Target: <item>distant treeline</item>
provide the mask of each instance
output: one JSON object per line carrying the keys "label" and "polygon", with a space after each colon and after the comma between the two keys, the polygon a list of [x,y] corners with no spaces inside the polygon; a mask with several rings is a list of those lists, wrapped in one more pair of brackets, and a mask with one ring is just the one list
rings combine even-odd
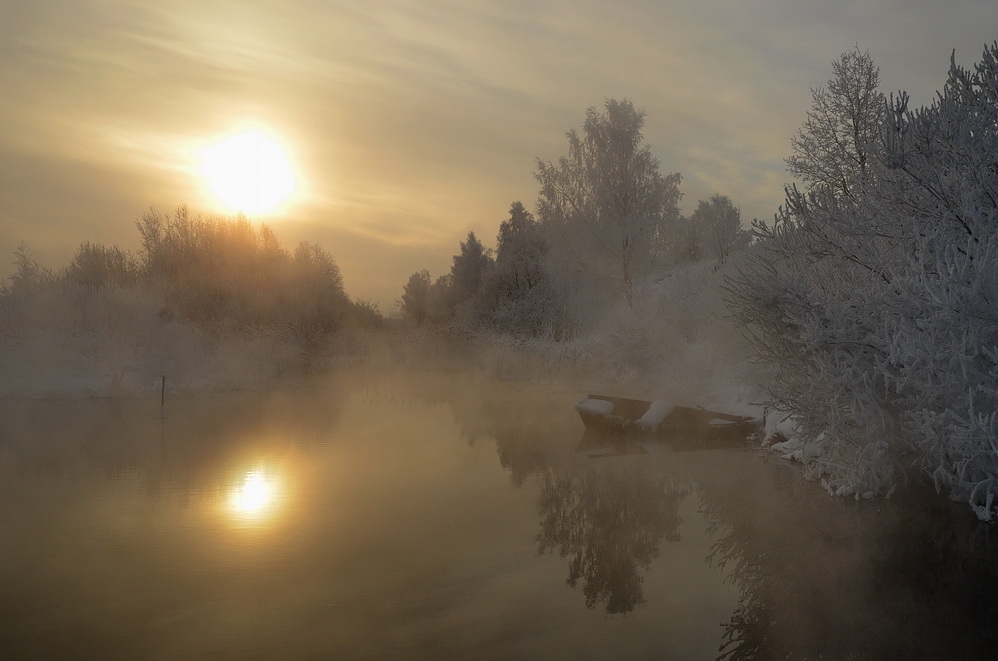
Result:
{"label": "distant treeline", "polygon": [[302,242],[293,251],[282,247],[270,227],[252,225],[247,219],[194,215],[183,205],[170,217],[151,210],[136,223],[142,247],[135,255],[116,246],[83,241],[68,265],[55,271],[40,267],[23,244],[15,251],[16,271],[0,286],[0,393],[106,394],[142,392],[166,375],[175,388],[259,387],[277,376],[308,372],[340,362],[361,359],[369,349],[363,340],[364,332],[381,326],[384,321],[375,305],[351,300],[344,290],[341,273],[332,256],[318,245]]}
{"label": "distant treeline", "polygon": [[512,203],[508,218],[500,223],[494,252],[484,246],[472,231],[461,244],[450,271],[434,280],[426,269],[413,274],[406,283],[399,307],[417,325],[430,324],[473,331],[482,330],[524,337],[564,338],[590,326],[602,311],[622,300],[633,310],[646,290],[647,280],[678,265],[710,258],[722,262],[751,242],[751,233],[742,227],[740,210],[723,194],[701,201],[690,218],[679,214],[681,174],[663,174],[642,137],[645,115],[628,100],[608,99],[603,109],[589,108],[582,132],[568,132],[568,154],[555,163],[538,161],[535,176],[541,187],[533,214],[519,201]]}
{"label": "distant treeline", "polygon": [[381,322],[381,315],[373,304],[351,301],[344,289],[341,273],[332,256],[317,244],[302,242],[292,251],[282,247],[273,231],[266,225],[253,226],[246,218],[192,215],[186,206],[179,207],[171,217],[152,210],[136,222],[142,248],[136,255],[117,246],[84,241],[66,267],[56,272],[40,267],[23,244],[15,251],[16,271],[0,288],[0,304],[9,308],[48,289],[76,290],[91,295],[116,289],[138,289],[162,303],[158,313],[163,320],[174,319],[207,327],[233,329],[252,327],[282,328],[306,335],[328,333],[352,325],[373,326]]}

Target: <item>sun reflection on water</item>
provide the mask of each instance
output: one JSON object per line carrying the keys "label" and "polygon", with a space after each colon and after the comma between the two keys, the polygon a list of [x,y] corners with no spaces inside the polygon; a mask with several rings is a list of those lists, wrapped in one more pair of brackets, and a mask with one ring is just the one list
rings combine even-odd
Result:
{"label": "sun reflection on water", "polygon": [[260,469],[254,469],[246,473],[241,482],[234,485],[229,494],[228,503],[229,512],[238,520],[245,523],[253,523],[260,522],[272,516],[280,504],[281,498],[281,485],[278,476],[271,472]]}

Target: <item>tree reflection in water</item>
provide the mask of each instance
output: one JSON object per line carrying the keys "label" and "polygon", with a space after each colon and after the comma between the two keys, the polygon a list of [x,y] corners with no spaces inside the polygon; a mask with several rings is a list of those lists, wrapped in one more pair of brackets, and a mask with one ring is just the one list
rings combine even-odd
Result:
{"label": "tree reflection in water", "polygon": [[601,603],[609,614],[628,613],[643,601],[641,570],[647,570],[658,554],[661,540],[680,541],[678,506],[690,490],[661,475],[653,474],[638,464],[598,460],[577,471],[550,469],[543,473],[539,505],[541,529],[537,536],[541,555],[556,550],[561,557],[570,557],[567,584],[574,588],[581,578],[587,607],[594,608]]}
{"label": "tree reflection in water", "polygon": [[[435,396],[449,403],[463,435],[471,444],[477,437],[494,439],[500,464],[509,471],[512,483],[519,487],[534,475],[540,483],[539,509],[540,531],[536,538],[541,554],[555,552],[569,559],[568,585],[576,587],[581,579],[586,603],[590,609],[601,605],[611,614],[631,612],[643,600],[641,571],[646,571],[657,556],[662,541],[680,541],[678,505],[692,490],[657,472],[638,457],[609,457],[593,460],[574,454],[578,441],[579,418],[567,404],[565,391],[532,388],[525,392],[521,386],[481,379],[474,388],[455,389],[451,384],[423,381],[413,391],[415,396],[425,400]],[[589,439],[596,445],[605,445],[606,438]]]}
{"label": "tree reflection in water", "polygon": [[[598,434],[578,437],[580,422],[563,391],[476,379],[470,387],[418,378],[410,384],[414,399],[448,403],[468,443],[478,439],[494,440],[499,461],[517,487],[536,481],[540,487],[538,549],[541,554],[557,553],[568,561],[568,585],[581,585],[587,607],[626,614],[643,602],[642,581],[664,542],[679,540],[679,506],[687,495],[695,495],[714,546],[706,564],[723,572],[738,590],[738,605],[720,625],[719,658],[736,661],[774,659],[995,658],[998,638],[998,552],[970,542],[972,525],[946,501],[926,490],[927,498],[900,492],[890,501],[858,502],[829,497],[818,483],[802,480],[796,467],[769,464],[753,452],[696,448],[669,438],[667,450],[640,455],[622,438],[599,458],[590,459],[575,453],[606,449],[607,440]],[[678,483],[668,475],[689,475],[689,481]]]}

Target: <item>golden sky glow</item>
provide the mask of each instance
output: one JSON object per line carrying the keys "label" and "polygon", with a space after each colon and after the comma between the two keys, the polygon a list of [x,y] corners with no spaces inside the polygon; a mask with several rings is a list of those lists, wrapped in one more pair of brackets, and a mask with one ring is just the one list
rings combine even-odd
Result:
{"label": "golden sky glow", "polygon": [[286,146],[299,186],[268,218],[283,243],[319,242],[338,260],[350,295],[376,300],[389,313],[409,274],[423,267],[442,274],[469,229],[491,245],[512,200],[532,207],[536,198],[535,159],[554,160],[565,153],[565,131],[581,126],[587,106],[600,106],[606,97],[629,98],[648,113],[645,135],[664,171],[683,174],[681,207],[686,213],[714,193],[727,194],[749,219],[772,217],[789,179],[782,161],[810,103],[810,88],[825,85],[834,58],[857,45],[869,51],[880,67],[884,91],[908,90],[916,104],[927,103],[944,81],[952,48],[961,64],[971,65],[998,33],[994,0],[844,0],[799,0],[668,2],[661,0],[600,1],[388,0],[282,0],[150,3],[139,0],[0,0],[0,206],[0,278],[12,272],[13,250],[23,239],[45,265],[62,267],[83,240],[139,247],[133,223],[149,206],[168,212],[183,202],[195,210],[216,211],[220,204],[195,163],[200,148],[231,135],[236,118],[251,117]]}

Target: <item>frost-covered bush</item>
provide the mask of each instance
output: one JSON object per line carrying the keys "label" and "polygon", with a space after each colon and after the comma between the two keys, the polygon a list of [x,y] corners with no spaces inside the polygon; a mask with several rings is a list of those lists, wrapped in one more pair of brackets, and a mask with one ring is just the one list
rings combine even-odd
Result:
{"label": "frost-covered bush", "polygon": [[72,261],[65,271],[64,278],[79,285],[92,289],[99,289],[106,286],[132,286],[139,276],[139,267],[134,257],[117,246],[108,247],[85,240],[79,247]]}
{"label": "frost-covered bush", "polygon": [[910,112],[905,95],[893,100],[867,177],[853,185],[853,196],[803,195],[791,188],[785,205],[771,226],[757,226],[761,240],[730,285],[736,314],[752,333],[763,358],[775,366],[772,394],[776,405],[795,414],[802,442],[817,447],[809,455],[811,468],[825,477],[827,487],[834,493],[864,495],[889,493],[901,476],[914,468],[971,505],[981,519],[991,520],[998,511],[994,498],[998,490],[998,46],[990,46],[973,72],[952,64],[947,84],[932,105]]}
{"label": "frost-covered bush", "polygon": [[708,258],[715,259],[723,263],[734,253],[748,246],[752,238],[751,233],[742,228],[741,213],[739,208],[735,207],[730,198],[724,195],[716,194],[707,200],[701,200],[692,215],[689,222],[696,228],[694,234],[700,243],[695,252]]}
{"label": "frost-covered bush", "polygon": [[32,256],[26,244],[22,243],[14,250],[15,260],[15,272],[8,278],[0,282],[0,306],[7,308],[7,314],[10,314],[10,306],[15,306],[50,287],[55,280],[54,274],[39,264]]}

